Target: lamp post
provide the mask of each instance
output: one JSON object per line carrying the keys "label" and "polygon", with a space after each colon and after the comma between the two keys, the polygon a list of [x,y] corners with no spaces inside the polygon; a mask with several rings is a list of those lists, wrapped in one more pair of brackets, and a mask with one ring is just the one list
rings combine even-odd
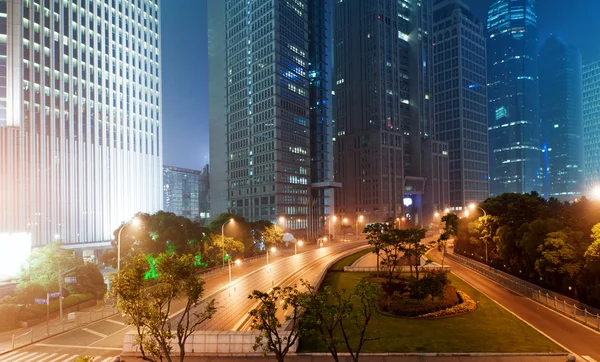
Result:
{"label": "lamp post", "polygon": [[[266,251],[266,261],[268,265],[269,263],[269,248],[267,248]],[[270,249],[272,253],[276,252],[276,248],[275,247],[271,247]]]}
{"label": "lamp post", "polygon": [[359,222],[363,222],[364,217],[361,215],[357,218],[356,225],[356,241],[360,240],[359,239]]}
{"label": "lamp post", "polygon": [[[486,211],[482,208],[478,206],[474,203],[472,203],[469,205],[469,209],[473,210],[477,208],[483,212],[485,218],[487,215]],[[483,244],[485,244],[486,262],[486,265],[488,262],[488,245],[487,241]],[[468,209],[467,212],[467,217],[468,215]]]}
{"label": "lamp post", "polygon": [[331,228],[332,223],[335,223],[337,219],[338,218],[334,215],[332,215],[329,222],[329,236],[331,239],[332,235]]}
{"label": "lamp post", "polygon": [[302,240],[299,240],[294,243],[295,247],[295,254],[293,255],[297,255],[297,246],[302,246],[303,243]]}
{"label": "lamp post", "polygon": [[[224,268],[225,247],[224,230],[225,225],[230,222],[232,222],[234,221],[233,217],[222,224],[222,254],[223,258],[222,267]],[[231,280],[231,275],[230,278]]]}
{"label": "lamp post", "polygon": [[140,220],[136,217],[129,222],[129,223],[122,225],[118,232],[117,245],[118,250],[117,253],[118,253],[117,258],[117,279],[120,271],[121,257],[121,233],[122,231],[125,227],[130,225],[137,226],[140,224]]}

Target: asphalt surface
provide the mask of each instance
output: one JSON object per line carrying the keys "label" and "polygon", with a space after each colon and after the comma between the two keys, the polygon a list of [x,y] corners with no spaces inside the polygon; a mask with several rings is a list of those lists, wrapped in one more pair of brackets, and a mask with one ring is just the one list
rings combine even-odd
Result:
{"label": "asphalt surface", "polygon": [[[271,263],[266,266],[266,260],[262,259],[248,265],[234,266],[232,270],[232,284],[229,283],[228,273],[217,274],[206,278],[206,300],[216,298],[219,309],[214,318],[201,328],[208,330],[241,330],[249,328],[248,312],[254,307],[255,303],[247,297],[253,289],[268,291],[272,286],[300,284],[300,279],[311,281],[324,270],[326,265],[339,254],[365,244],[366,243],[351,243],[335,244],[321,248],[314,246],[304,246],[295,256],[293,247],[280,251],[269,257]],[[90,323],[81,327],[55,336],[11,352],[0,354],[0,362],[71,362],[80,355],[87,355],[95,357],[94,362],[108,362],[121,353],[124,335],[132,328],[124,325],[125,318],[119,315],[99,321]],[[176,303],[172,309],[173,314],[183,307],[183,303]]]}
{"label": "asphalt surface", "polygon": [[[541,332],[568,350],[582,357],[580,360],[589,362],[600,361],[600,333],[547,308],[536,302],[511,291],[505,288],[476,272],[446,258],[443,263],[451,266],[451,271],[459,277]],[[441,260],[441,254],[433,250],[430,255]]]}

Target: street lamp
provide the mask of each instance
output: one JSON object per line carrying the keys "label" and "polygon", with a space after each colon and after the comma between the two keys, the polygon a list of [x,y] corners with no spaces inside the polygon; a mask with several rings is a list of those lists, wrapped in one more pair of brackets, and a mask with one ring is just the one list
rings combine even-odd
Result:
{"label": "street lamp", "polygon": [[[474,203],[471,203],[469,206],[470,209],[473,210],[476,208],[477,208],[483,212],[485,218],[487,215],[486,211],[482,208],[478,206]],[[485,244],[486,262],[486,265],[488,262],[488,245],[487,241],[483,244]],[[467,217],[468,215],[468,211],[466,211],[467,213]]]}
{"label": "street lamp", "polygon": [[482,208],[478,206],[474,203],[472,203],[469,205],[469,209],[474,210],[476,208],[480,209],[484,214],[484,216],[488,216],[487,215],[486,211]]}
{"label": "street lamp", "polygon": [[337,217],[334,215],[332,215],[329,222],[329,236],[332,236],[331,229],[331,224],[336,222],[337,221]]}
{"label": "street lamp", "polygon": [[439,212],[436,211],[434,214],[435,219],[436,218],[440,216]]}
{"label": "street lamp", "polygon": [[118,234],[117,247],[118,249],[117,254],[118,252],[117,259],[117,279],[120,271],[121,257],[121,233],[123,229],[127,226],[131,225],[136,227],[140,225],[140,220],[136,217],[134,217],[129,223],[123,224],[119,230]]}
{"label": "street lamp", "polygon": [[357,219],[356,224],[356,241],[360,240],[359,239],[359,222],[361,222],[362,223],[364,218],[361,214]]}
{"label": "street lamp", "polygon": [[[266,252],[266,261],[268,265],[269,263],[269,250],[267,247]],[[271,247],[270,250],[272,253],[276,252],[277,249],[275,247]]]}
{"label": "street lamp", "polygon": [[223,257],[222,266],[224,269],[224,262],[225,252],[224,254],[225,248],[224,229],[225,225],[230,222],[234,222],[234,219],[232,218],[223,223],[222,226],[222,255]]}
{"label": "street lamp", "polygon": [[302,240],[298,240],[294,245],[295,245],[295,256],[297,253],[297,246],[302,246],[303,243]]}

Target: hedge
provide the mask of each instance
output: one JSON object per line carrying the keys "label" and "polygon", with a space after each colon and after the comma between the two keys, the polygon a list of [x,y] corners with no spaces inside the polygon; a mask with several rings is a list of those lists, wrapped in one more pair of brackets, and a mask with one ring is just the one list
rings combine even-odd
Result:
{"label": "hedge", "polygon": [[432,298],[428,297],[424,299],[411,298],[407,296],[401,297],[393,296],[388,311],[386,296],[381,296],[379,305],[380,309],[393,315],[408,317],[415,317],[427,313],[434,312],[445,309],[460,303],[456,288],[450,285],[445,285],[443,293],[443,297],[432,300]]}
{"label": "hedge", "polygon": [[418,316],[418,318],[429,318],[444,317],[458,315],[463,314],[474,311],[477,307],[476,302],[468,295],[464,292],[459,290],[457,292],[461,299],[461,303],[450,308]]}
{"label": "hedge", "polygon": [[[0,304],[0,315],[4,318],[0,318],[0,330],[8,330],[18,328],[21,322],[45,316],[47,313],[47,305],[41,305],[31,304],[27,305],[7,304]],[[63,310],[77,305],[90,300],[96,299],[94,295],[90,294],[73,294],[63,299]],[[58,300],[52,300],[50,303],[50,311],[51,313],[59,311],[60,305]]]}

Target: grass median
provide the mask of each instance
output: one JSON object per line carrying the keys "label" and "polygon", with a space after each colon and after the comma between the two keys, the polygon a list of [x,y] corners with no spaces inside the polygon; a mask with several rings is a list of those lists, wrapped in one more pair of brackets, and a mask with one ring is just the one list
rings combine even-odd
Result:
{"label": "grass median", "polygon": [[[450,273],[449,278],[456,288],[465,292],[477,302],[478,308],[469,314],[447,318],[424,320],[401,318],[380,315],[370,325],[368,332],[372,335],[379,335],[380,339],[366,343],[363,352],[385,352],[414,353],[437,352],[456,352],[534,353],[565,352],[560,347],[457,277]],[[334,288],[344,288],[350,291],[363,277],[368,277],[370,273],[357,273],[330,271],[326,276],[322,286],[328,285]],[[300,342],[300,352],[328,352],[315,335],[303,338]]]}

